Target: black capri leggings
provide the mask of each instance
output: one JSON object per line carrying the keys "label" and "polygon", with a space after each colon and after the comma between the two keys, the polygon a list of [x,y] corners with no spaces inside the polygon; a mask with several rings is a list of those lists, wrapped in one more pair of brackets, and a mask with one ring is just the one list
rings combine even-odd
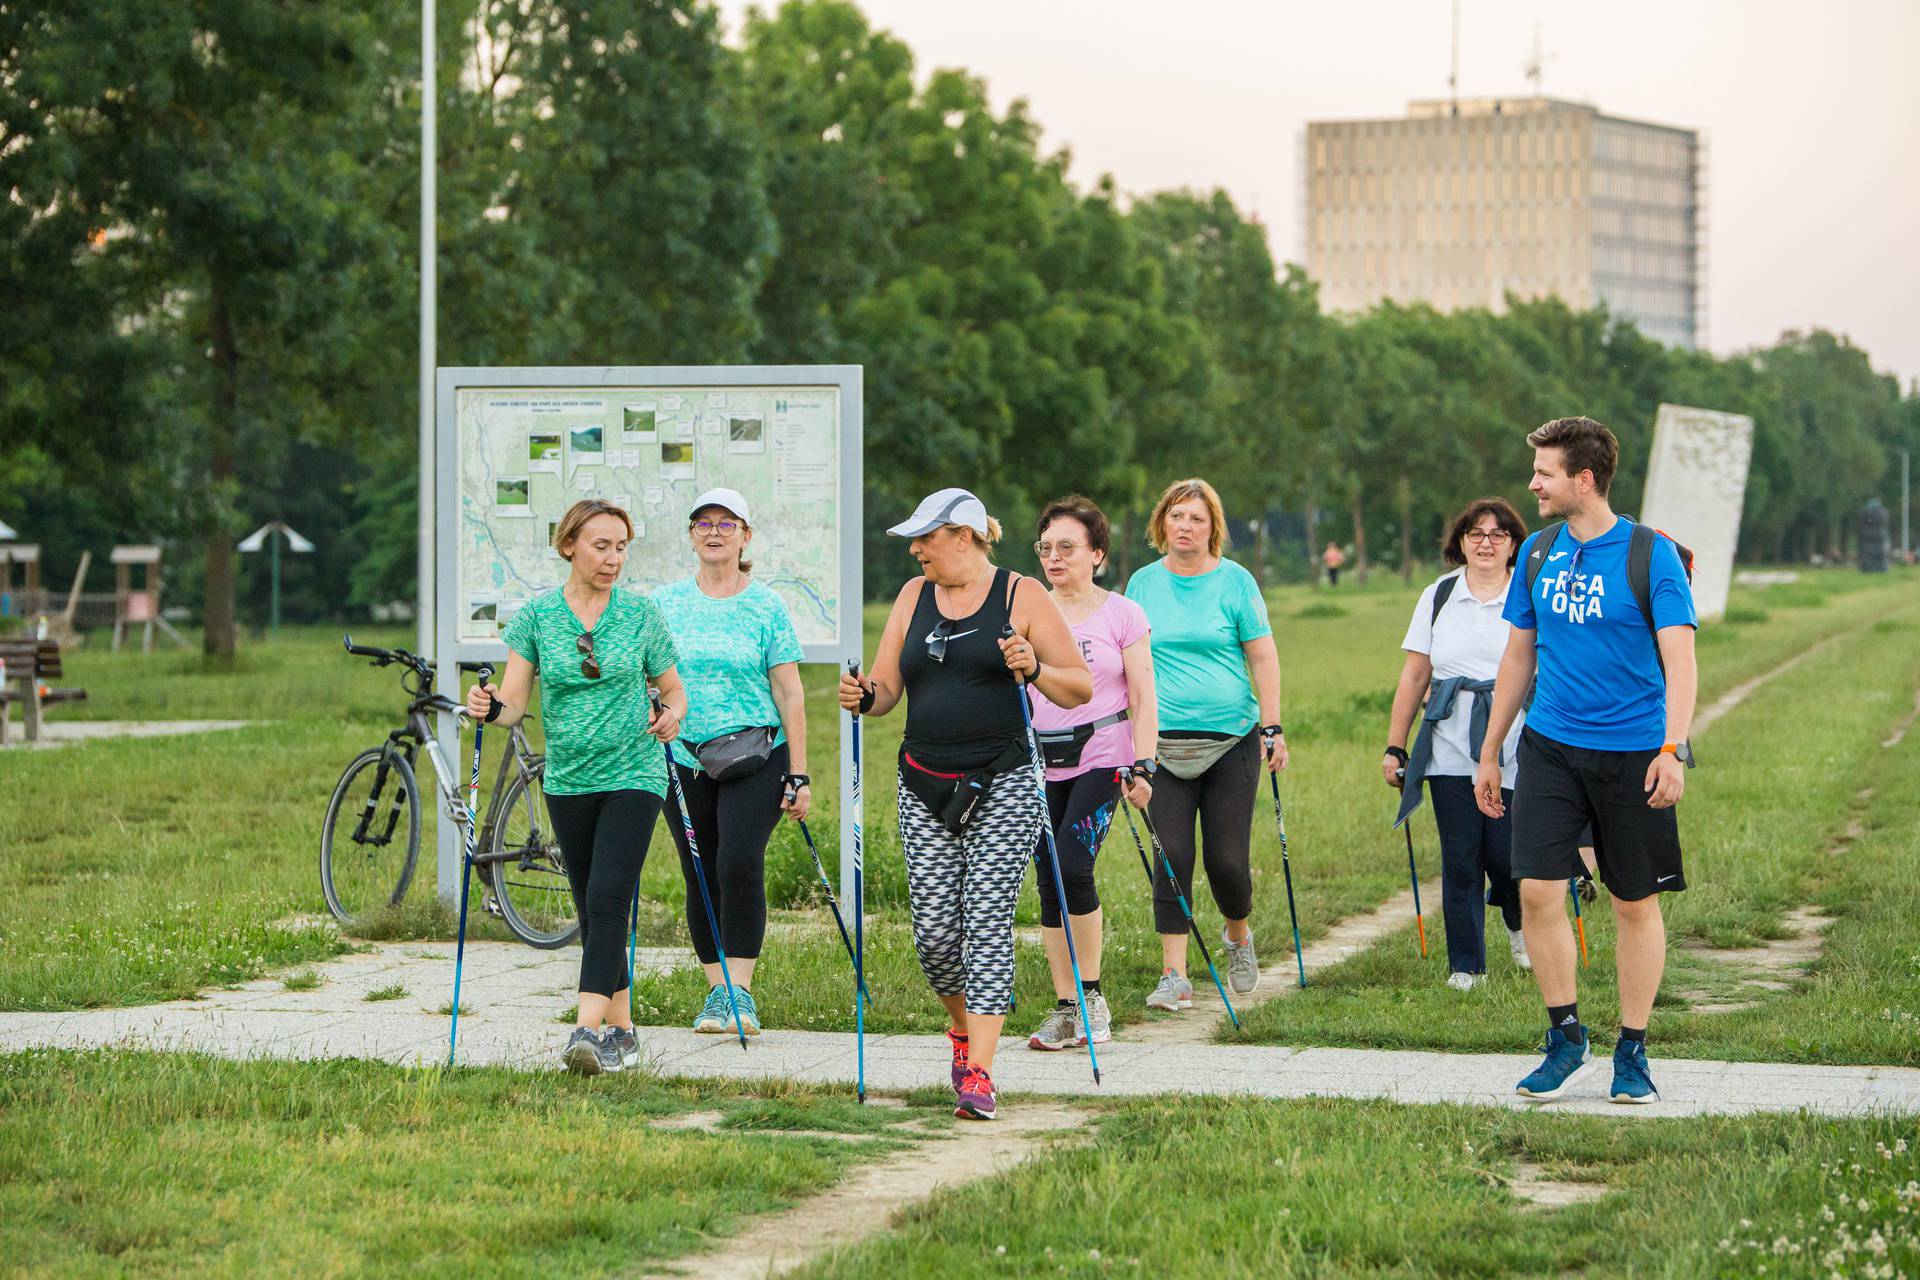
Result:
{"label": "black capri leggings", "polygon": [[[1069,915],[1084,916],[1098,910],[1100,905],[1095,880],[1095,860],[1108,831],[1120,796],[1120,786],[1112,769],[1097,769],[1060,781],[1046,783],[1048,819],[1054,833]],[[1035,846],[1036,878],[1043,927],[1063,927],[1044,835]]]}
{"label": "black capri leggings", "polygon": [[547,794],[547,809],[561,849],[580,924],[582,952],[579,992],[608,996],[630,987],[625,941],[639,878],[655,821],[662,808],[661,797],[645,790],[624,790],[578,794]]}
{"label": "black capri leggings", "polygon": [[[754,960],[761,952],[766,928],[765,857],[768,841],[781,816],[782,782],[791,758],[784,742],[773,749],[766,763],[755,773],[723,783],[715,781],[702,770],[676,766],[687,802],[727,956]],[[719,957],[696,881],[694,866],[677,811],[670,819],[671,835],[678,849],[685,888],[685,911],[694,948],[702,964],[716,964]]]}
{"label": "black capri leggings", "polygon": [[[1203,860],[1211,893],[1223,917],[1242,920],[1250,915],[1253,902],[1250,861],[1252,816],[1262,764],[1257,731],[1252,731],[1197,778],[1180,780],[1163,767],[1154,778],[1149,813],[1190,904],[1193,900],[1192,884],[1195,859],[1195,821],[1198,817]],[[1156,932],[1165,935],[1186,933],[1187,921],[1163,873],[1156,867],[1153,898]]]}

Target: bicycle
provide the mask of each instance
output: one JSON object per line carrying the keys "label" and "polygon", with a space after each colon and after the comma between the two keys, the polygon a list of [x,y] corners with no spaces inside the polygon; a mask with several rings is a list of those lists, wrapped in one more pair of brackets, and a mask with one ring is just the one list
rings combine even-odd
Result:
{"label": "bicycle", "polygon": [[[334,789],[325,815],[320,850],[320,883],[329,911],[349,927],[379,908],[403,901],[415,872],[422,819],[414,761],[423,747],[437,780],[442,817],[464,833],[469,821],[460,785],[433,732],[431,714],[450,714],[465,721],[466,708],[431,690],[434,664],[405,650],[356,645],[349,636],[342,637],[347,654],[369,658],[374,667],[402,665],[401,684],[409,699],[405,724],[349,763]],[[513,725],[476,841],[475,867],[483,882],[483,911],[500,916],[517,938],[539,949],[557,949],[577,939],[579,925],[562,855],[546,813],[541,785],[545,757],[530,748],[521,725]],[[460,663],[461,671],[476,671],[480,664]]]}

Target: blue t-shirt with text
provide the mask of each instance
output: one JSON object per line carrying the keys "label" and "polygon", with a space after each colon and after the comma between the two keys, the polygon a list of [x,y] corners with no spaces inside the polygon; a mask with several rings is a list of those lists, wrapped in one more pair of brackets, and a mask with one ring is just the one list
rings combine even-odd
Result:
{"label": "blue t-shirt with text", "polygon": [[[1503,616],[1515,629],[1536,631],[1537,683],[1526,724],[1541,736],[1566,745],[1601,751],[1652,751],[1664,744],[1666,731],[1665,681],[1654,636],[1635,599],[1626,570],[1633,521],[1619,516],[1609,530],[1588,542],[1577,541],[1569,527],[1561,530],[1531,591],[1510,591]],[[1652,551],[1648,590],[1656,628],[1697,625],[1692,595],[1678,552],[1669,538],[1656,537]],[[1541,531],[1530,536],[1520,548],[1517,564],[1522,572]]]}

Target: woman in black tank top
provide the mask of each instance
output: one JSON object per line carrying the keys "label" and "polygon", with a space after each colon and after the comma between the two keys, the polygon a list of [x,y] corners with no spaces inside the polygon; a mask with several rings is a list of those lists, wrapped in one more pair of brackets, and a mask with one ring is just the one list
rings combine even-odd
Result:
{"label": "woman in black tank top", "polygon": [[996,1109],[990,1067],[1013,990],[1012,918],[1024,871],[1046,813],[1029,760],[1015,672],[1020,672],[1058,706],[1079,706],[1092,696],[1092,678],[1068,625],[1040,583],[994,567],[988,554],[1001,529],[977,498],[964,490],[950,489],[929,496],[909,519],[888,532],[906,538],[923,571],[898,593],[867,678],[842,676],[840,704],[852,713],[887,715],[906,697],[910,705],[900,764],[899,825],[909,884],[916,950],[930,984],[948,1013],[957,1116],[990,1120]]}

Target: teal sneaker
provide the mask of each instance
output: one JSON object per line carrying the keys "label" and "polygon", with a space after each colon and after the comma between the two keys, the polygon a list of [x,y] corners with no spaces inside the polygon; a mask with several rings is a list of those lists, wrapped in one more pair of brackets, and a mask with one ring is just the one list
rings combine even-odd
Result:
{"label": "teal sneaker", "polygon": [[[740,1028],[748,1036],[760,1035],[761,1027],[757,1012],[757,1007],[750,991],[744,988],[734,987],[734,994],[740,1021]],[[721,995],[722,1010],[726,1010],[726,998],[724,988]],[[732,1022],[730,1016],[725,1030],[732,1030]]]}
{"label": "teal sneaker", "polygon": [[1550,1101],[1560,1097],[1572,1080],[1592,1059],[1590,1037],[1575,1045],[1558,1027],[1548,1031],[1545,1057],[1539,1067],[1520,1081],[1516,1087],[1518,1093],[1535,1101]]}
{"label": "teal sneaker", "polygon": [[1614,1075],[1610,1098],[1614,1103],[1643,1104],[1659,1101],[1659,1094],[1651,1080],[1644,1041],[1630,1041],[1623,1037],[1616,1045],[1614,1053]]}
{"label": "teal sneaker", "polygon": [[695,1032],[705,1034],[724,1034],[729,1028],[731,1017],[724,987],[718,985],[711,987],[702,1007],[693,1021],[692,1028]]}

